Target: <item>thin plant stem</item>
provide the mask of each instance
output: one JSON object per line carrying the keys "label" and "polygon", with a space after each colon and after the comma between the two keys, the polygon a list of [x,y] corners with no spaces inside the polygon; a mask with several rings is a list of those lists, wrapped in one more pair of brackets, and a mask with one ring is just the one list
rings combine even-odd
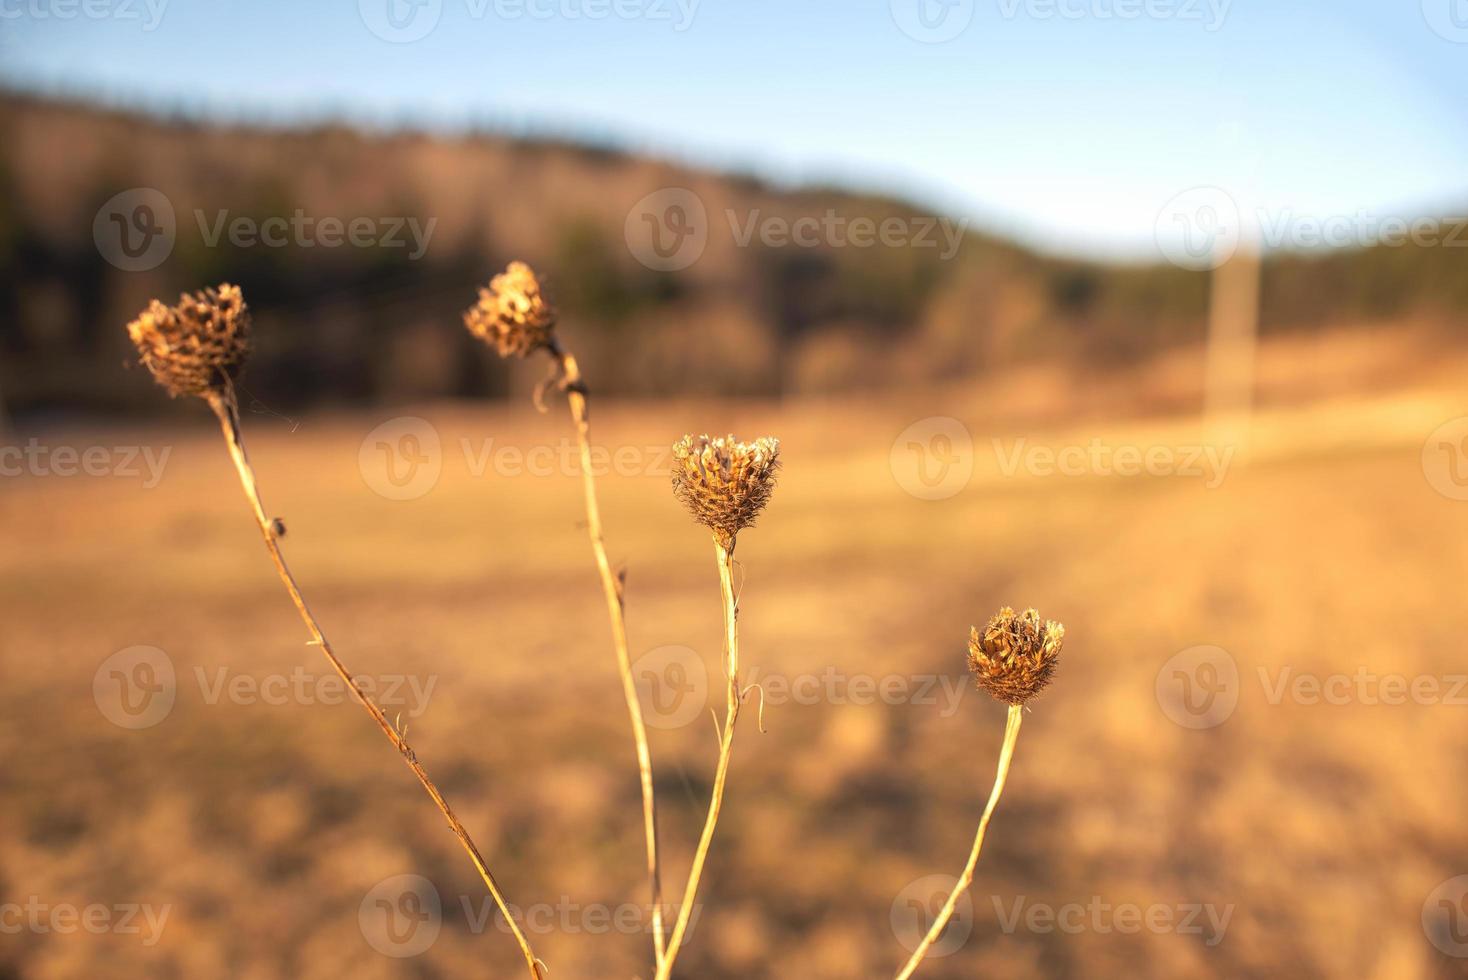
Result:
{"label": "thin plant stem", "polygon": [[954,912],[958,901],[971,885],[979,858],[987,827],[1004,787],[1020,728],[1023,709],[1019,704],[1009,706],[1004,739],[1000,754],[995,781],[987,804],[982,815],[966,867],[926,936],[897,976],[895,980],[909,980],[932,946],[937,942]]}
{"label": "thin plant stem", "polygon": [[656,965],[660,967],[666,955],[656,806],[650,748],[638,691],[632,671],[625,618],[625,604],[621,582],[611,567],[605,546],[592,463],[587,391],[575,358],[554,342],[550,352],[559,362],[579,445],[588,532],[604,592],[623,692],[634,738],[641,788],[648,877],[650,882],[653,938]]}
{"label": "thin plant stem", "polygon": [[387,718],[381,709],[364,691],[332,649],[306,602],[286,563],[279,545],[275,523],[267,515],[262,503],[255,475],[246,454],[236,401],[232,391],[208,395],[208,401],[219,420],[227,446],[275,567],[291,599],[312,637],[308,644],[319,647],[335,671],[400,754],[443,816],[482,878],[519,946],[533,980],[546,980],[546,967],[536,956],[510,911],[500,888],[477,847],[417,758],[404,736]]}
{"label": "thin plant stem", "polygon": [[705,823],[691,866],[675,925],[667,946],[667,954],[657,973],[657,980],[669,980],[696,900],[702,872],[714,835],[723,800],[732,751],[733,739],[742,698],[739,683],[738,608],[733,585],[732,560],[734,542],[731,538],[726,546],[716,535],[715,546],[723,602],[725,629],[726,714],[721,733],[720,746],[710,804]]}

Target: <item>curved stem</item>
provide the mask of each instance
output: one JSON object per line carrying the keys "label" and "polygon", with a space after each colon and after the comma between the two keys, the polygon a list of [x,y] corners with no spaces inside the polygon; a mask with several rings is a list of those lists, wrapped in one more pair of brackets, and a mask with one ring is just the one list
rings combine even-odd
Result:
{"label": "curved stem", "polygon": [[989,799],[980,821],[967,865],[928,933],[897,976],[896,980],[908,980],[916,970],[930,949],[940,937],[953,914],[959,900],[971,885],[987,827],[1005,785],[1022,719],[1022,706],[1010,705],[1008,713],[1006,728],[995,780]]}
{"label": "curved stem", "polygon": [[650,882],[653,938],[656,964],[660,967],[665,957],[665,933],[663,921],[657,822],[652,763],[644,718],[630,660],[622,587],[610,564],[604,542],[591,454],[587,392],[576,361],[572,354],[553,344],[550,353],[559,361],[579,444],[588,532],[603,587],[622,687],[634,738],[641,788],[648,877]]}
{"label": "curved stem", "polygon": [[737,616],[738,610],[733,585],[732,565],[733,539],[726,545],[716,537],[715,550],[719,569],[725,626],[726,714],[721,735],[720,748],[709,809],[683,894],[677,920],[667,946],[667,955],[657,973],[657,980],[669,979],[695,904],[701,876],[720,813],[732,752],[733,739],[741,702],[739,686],[739,658]]}
{"label": "curved stem", "polygon": [[417,758],[412,748],[375,702],[367,695],[334,652],[309,608],[284,559],[273,522],[267,515],[261,500],[255,475],[246,454],[234,393],[209,395],[207,401],[218,418],[232,459],[274,565],[291,599],[312,637],[310,644],[320,648],[334,670],[400,754],[446,820],[486,885],[521,950],[533,980],[545,980],[545,967],[536,957],[529,943],[511,914],[501,890],[477,847]]}

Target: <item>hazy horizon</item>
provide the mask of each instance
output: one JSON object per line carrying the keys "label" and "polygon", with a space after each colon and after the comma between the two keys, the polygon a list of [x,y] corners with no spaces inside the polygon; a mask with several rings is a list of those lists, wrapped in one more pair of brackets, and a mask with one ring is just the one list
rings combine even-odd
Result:
{"label": "hazy horizon", "polygon": [[62,15],[64,0],[29,0],[0,12],[1,82],[14,89],[96,97],[130,107],[295,121],[331,118],[450,131],[473,127],[605,145],[790,186],[816,184],[897,195],[1046,252],[1125,261],[1158,259],[1157,235],[1172,201],[1198,187],[1220,187],[1264,225],[1280,221],[1379,222],[1449,212],[1468,201],[1468,183],[1458,163],[1468,148],[1464,101],[1450,97],[1468,82],[1468,28],[1459,30],[1446,0],[1384,9],[1362,0],[1331,5],[1314,0],[1285,11],[1239,0],[1001,0],[993,7],[955,0],[947,8],[909,9],[909,0],[841,5],[822,2],[788,10],[770,3],[723,4],[694,0],[601,0],[553,0],[362,0],[299,10],[276,1],[202,9],[156,0],[97,0],[90,14]]}

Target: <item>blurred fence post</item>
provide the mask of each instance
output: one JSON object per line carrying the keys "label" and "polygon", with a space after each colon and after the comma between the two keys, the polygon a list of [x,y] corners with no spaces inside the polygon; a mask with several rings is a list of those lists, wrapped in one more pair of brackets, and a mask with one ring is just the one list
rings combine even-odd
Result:
{"label": "blurred fence post", "polygon": [[1258,331],[1262,258],[1256,242],[1242,242],[1236,252],[1214,270],[1211,281],[1209,323],[1205,370],[1204,413],[1206,436],[1213,445],[1235,447],[1237,459],[1242,462],[1247,459],[1255,385],[1255,362]]}

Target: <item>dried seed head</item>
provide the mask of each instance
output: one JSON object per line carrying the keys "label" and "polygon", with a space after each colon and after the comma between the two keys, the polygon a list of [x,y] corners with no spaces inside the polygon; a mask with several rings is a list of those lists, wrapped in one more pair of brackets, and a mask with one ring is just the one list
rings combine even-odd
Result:
{"label": "dried seed head", "polygon": [[177,306],[167,306],[156,300],[128,326],[128,334],[138,350],[140,361],[173,397],[183,394],[201,396],[225,390],[238,373],[249,353],[250,317],[239,287],[223,283],[218,288],[181,296]]}
{"label": "dried seed head", "polygon": [[675,494],[698,522],[711,529],[722,545],[728,548],[739,531],[751,525],[768,501],[774,489],[779,462],[779,440],[766,437],[747,443],[737,442],[733,436],[717,438],[686,436],[673,446],[673,487]]}
{"label": "dried seed head", "polygon": [[1049,683],[1057,665],[1065,631],[1063,625],[1054,621],[1042,621],[1034,608],[1017,615],[1012,608],[1004,607],[988,623],[982,632],[976,627],[972,629],[969,646],[968,664],[980,687],[997,700],[1013,705],[1023,704],[1038,693]]}
{"label": "dried seed head", "polygon": [[539,349],[550,345],[557,316],[555,310],[543,297],[540,284],[533,270],[525,262],[511,262],[505,272],[493,277],[488,288],[480,288],[478,302],[463,314],[465,325],[475,336],[495,347],[502,358],[517,355],[523,358]]}

